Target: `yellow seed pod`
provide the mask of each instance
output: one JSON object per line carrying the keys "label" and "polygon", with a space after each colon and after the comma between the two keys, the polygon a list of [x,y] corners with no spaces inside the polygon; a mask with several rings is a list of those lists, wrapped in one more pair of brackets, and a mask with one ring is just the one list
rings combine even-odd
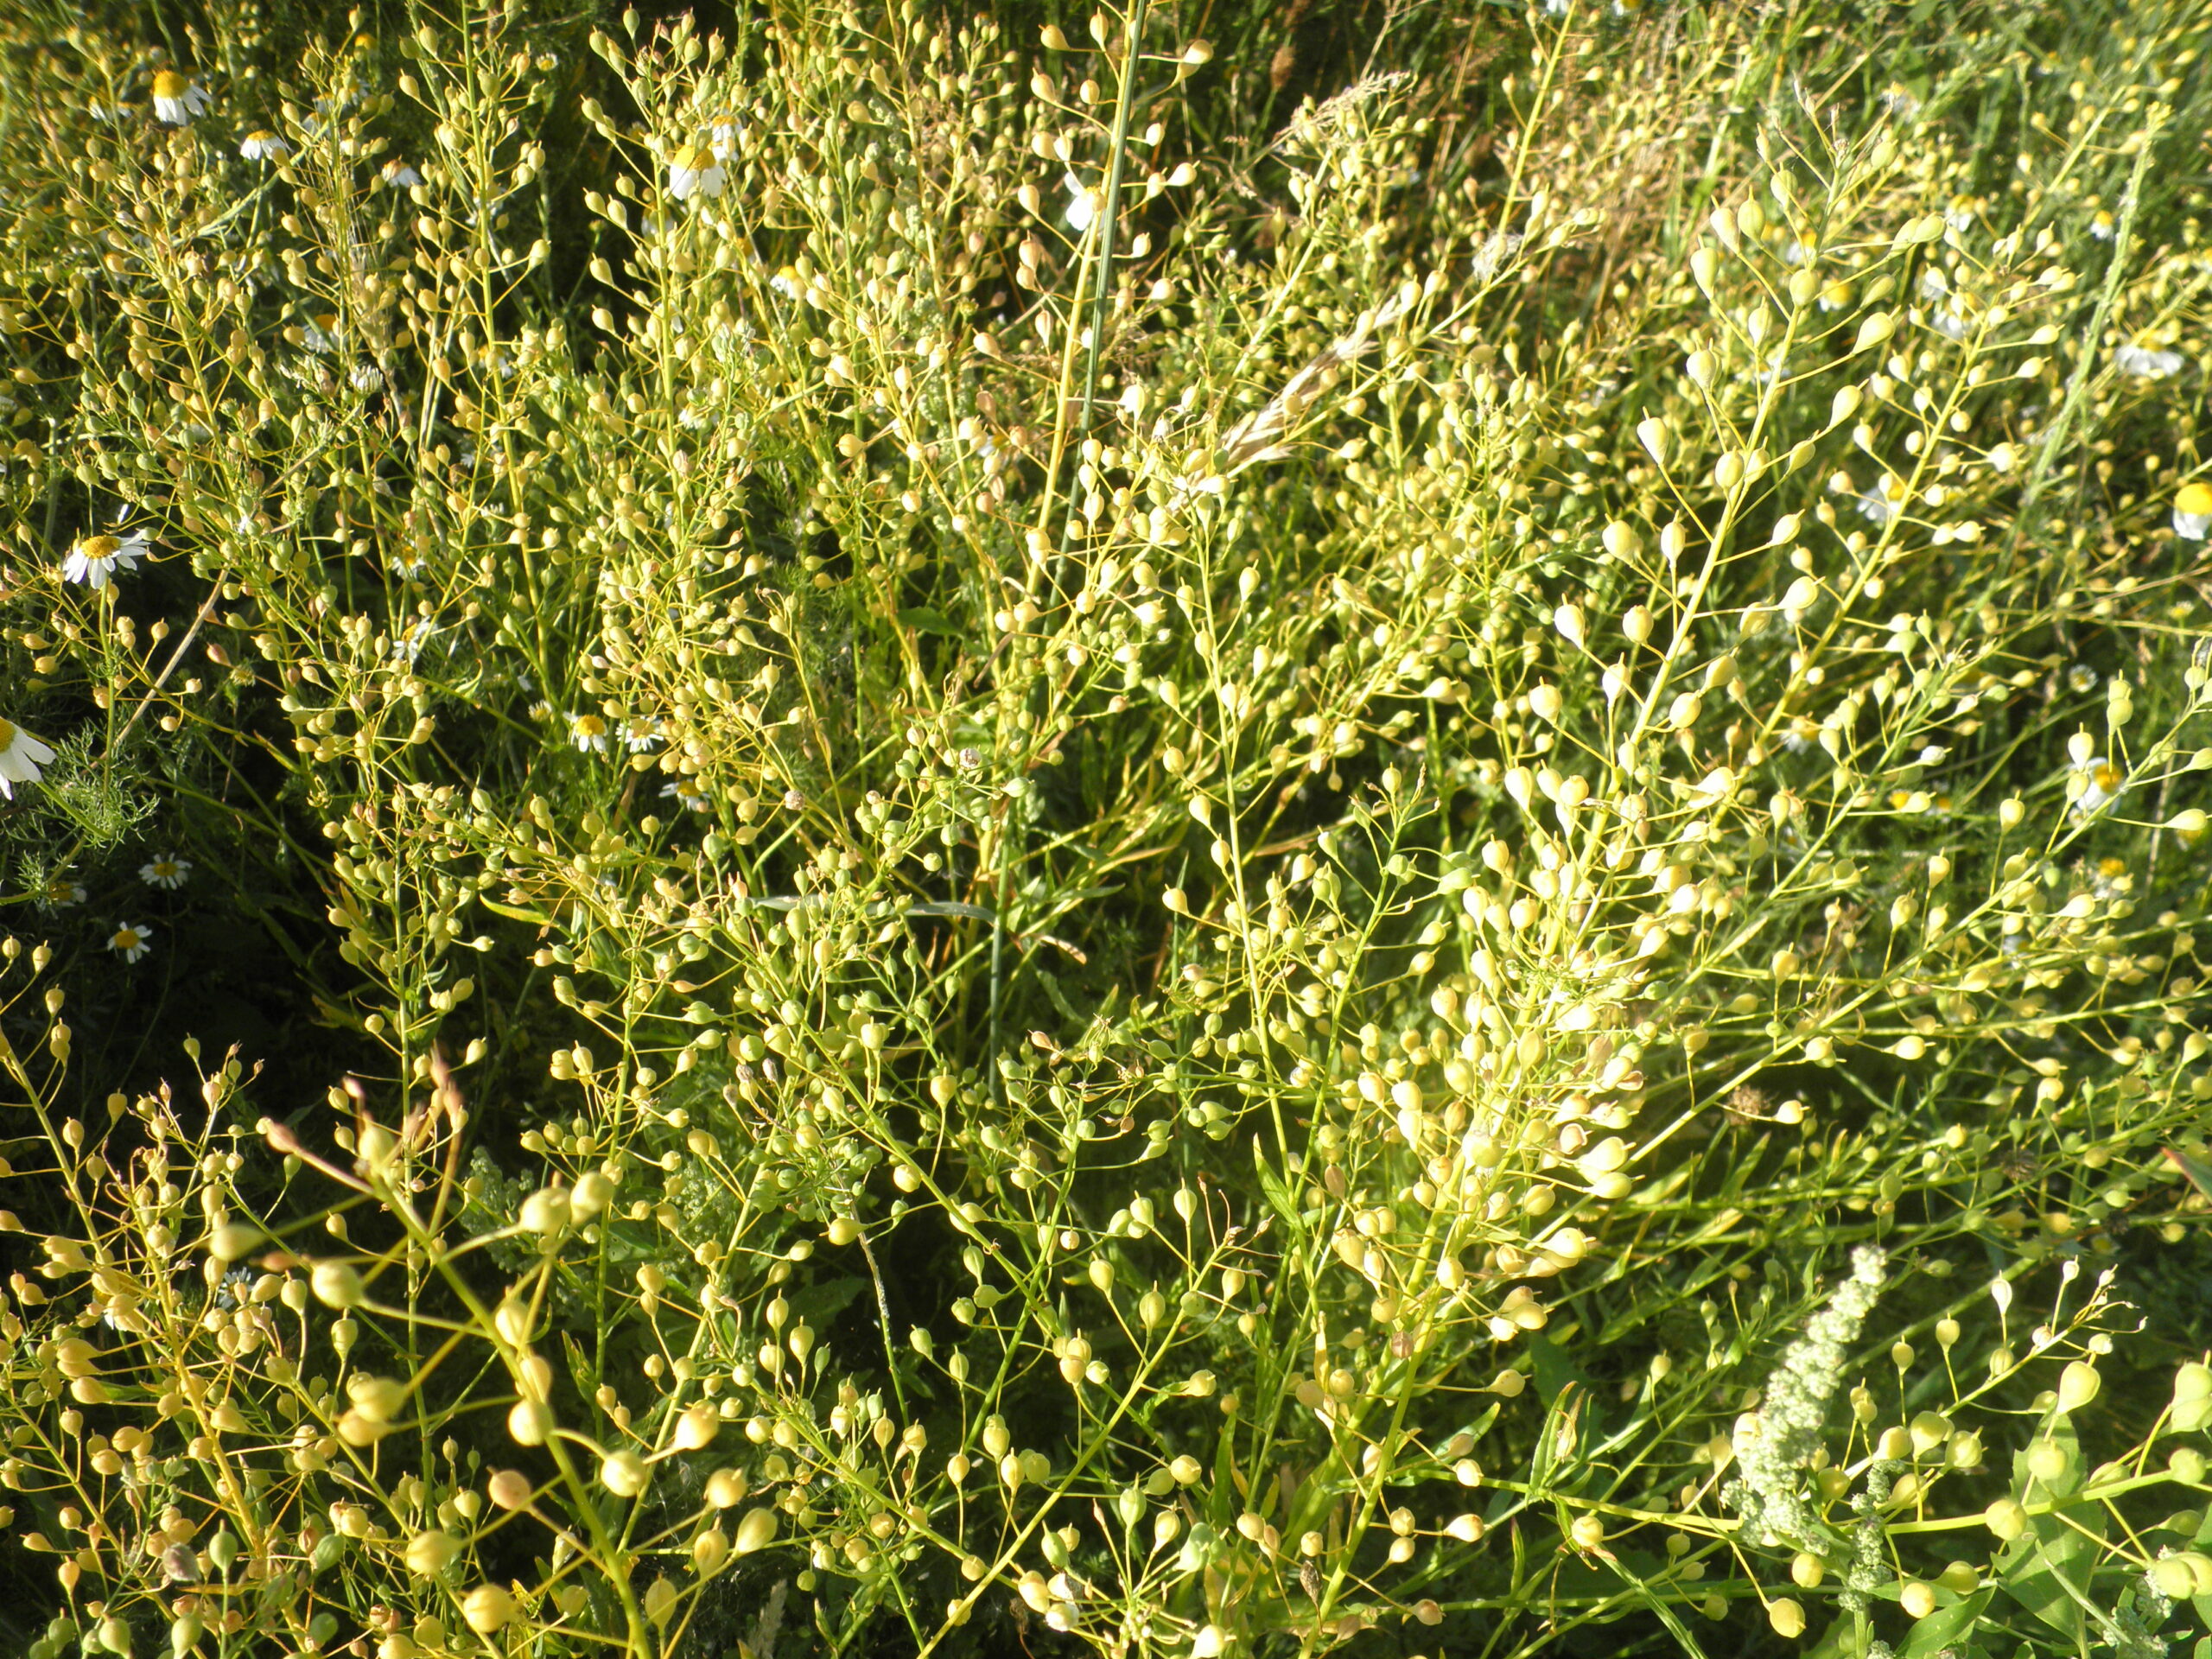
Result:
{"label": "yellow seed pod", "polygon": [[2062,1374],[2057,1390],[2057,1402],[2060,1410],[2069,1413],[2090,1403],[2096,1398],[2101,1388],[2101,1377],[2094,1367],[2084,1362],[2075,1361],[2068,1364]]}
{"label": "yellow seed pod", "polygon": [[463,1602],[463,1618],[471,1630],[480,1635],[492,1635],[510,1621],[516,1611],[514,1599],[509,1592],[499,1586],[484,1584],[470,1591]]}
{"label": "yellow seed pod", "polygon": [[450,1535],[439,1529],[415,1534],[409,1541],[403,1554],[410,1571],[422,1577],[431,1577],[442,1573],[459,1555],[459,1542]]}
{"label": "yellow seed pod", "polygon": [[1819,1587],[1825,1579],[1825,1563],[1817,1556],[1807,1552],[1799,1552],[1792,1560],[1790,1573],[1793,1582],[1801,1587],[1810,1589]]}
{"label": "yellow seed pod", "polygon": [[2030,1447],[2027,1455],[2027,1465],[2031,1476],[2047,1486],[2053,1485],[2063,1478],[2070,1467],[2071,1459],[2065,1447],[2052,1439],[2038,1440]]}
{"label": "yellow seed pod", "polygon": [[735,1553],[741,1555],[756,1552],[774,1541],[778,1528],[778,1516],[772,1509],[763,1507],[748,1510],[736,1527],[734,1545]]}
{"label": "yellow seed pod", "polygon": [[600,1480],[607,1490],[619,1497],[633,1498],[642,1492],[647,1484],[648,1474],[644,1460],[635,1452],[626,1449],[611,1453],[601,1461]]}
{"label": "yellow seed pod", "polygon": [[700,1403],[684,1412],[678,1419],[672,1438],[674,1446],[680,1451],[697,1450],[711,1444],[719,1432],[720,1420],[713,1407]]}
{"label": "yellow seed pod", "polygon": [[1995,1500],[1984,1511],[1984,1521],[1990,1532],[2001,1541],[2008,1542],[2022,1535],[2026,1529],[2029,1518],[2024,1505],[2010,1497]]}
{"label": "yellow seed pod", "polygon": [[1806,1616],[1802,1605],[1794,1599],[1780,1598],[1768,1604],[1767,1611],[1770,1625],[1777,1634],[1789,1639],[1794,1639],[1802,1634],[1806,1627]]}
{"label": "yellow seed pod", "polygon": [[1908,1580],[1901,1586],[1899,1599],[1900,1606],[1908,1617],[1916,1619],[1924,1618],[1936,1609],[1936,1598],[1933,1587],[1929,1584],[1916,1580]]}
{"label": "yellow seed pod", "polygon": [[519,1446],[534,1446],[544,1444],[551,1434],[554,1420],[550,1407],[543,1400],[524,1399],[517,1402],[508,1414],[509,1434]]}

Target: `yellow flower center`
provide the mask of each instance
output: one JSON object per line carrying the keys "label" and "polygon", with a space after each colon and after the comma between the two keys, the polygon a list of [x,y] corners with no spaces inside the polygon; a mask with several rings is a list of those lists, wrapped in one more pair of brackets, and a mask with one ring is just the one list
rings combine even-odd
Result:
{"label": "yellow flower center", "polygon": [[704,172],[715,163],[710,149],[696,144],[690,144],[679,150],[675,158],[675,165],[681,169],[694,172]]}
{"label": "yellow flower center", "polygon": [[104,561],[113,556],[122,545],[117,537],[102,534],[85,538],[79,544],[79,551],[88,561]]}
{"label": "yellow flower center", "polygon": [[2177,511],[2192,516],[2212,516],[2212,486],[2202,482],[2193,482],[2182,488],[2176,499]]}
{"label": "yellow flower center", "polygon": [[13,747],[17,729],[10,721],[0,718],[0,753],[4,753]]}
{"label": "yellow flower center", "polygon": [[2093,780],[2101,790],[2109,792],[2117,787],[2121,780],[2121,773],[2115,766],[2106,764],[2096,768],[2092,775]]}
{"label": "yellow flower center", "polygon": [[2126,873],[2126,867],[2125,861],[2116,857],[2107,857],[2100,861],[2098,868],[2101,875],[2107,879],[2115,878]]}
{"label": "yellow flower center", "polygon": [[112,942],[120,949],[128,950],[133,947],[138,943],[139,936],[135,930],[126,928],[118,931]]}
{"label": "yellow flower center", "polygon": [[183,76],[173,71],[162,71],[155,75],[152,85],[154,96],[157,99],[170,100],[180,99],[187,92],[188,84]]}

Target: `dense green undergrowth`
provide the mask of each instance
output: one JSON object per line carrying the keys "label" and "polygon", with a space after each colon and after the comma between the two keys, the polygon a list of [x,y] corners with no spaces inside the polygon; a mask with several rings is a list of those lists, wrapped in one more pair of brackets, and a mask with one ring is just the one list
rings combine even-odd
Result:
{"label": "dense green undergrowth", "polygon": [[10,1651],[239,1655],[2203,1655],[2212,1589],[2206,1465],[2207,897],[2206,33],[2203,4],[1212,9],[1141,0],[1091,16],[775,3],[713,20],[502,9],[61,8],[0,17],[0,984],[3,1498]]}

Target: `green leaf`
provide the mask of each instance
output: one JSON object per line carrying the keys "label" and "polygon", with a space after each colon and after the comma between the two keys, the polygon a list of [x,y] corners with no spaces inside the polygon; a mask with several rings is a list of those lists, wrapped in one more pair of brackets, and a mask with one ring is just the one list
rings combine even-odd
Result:
{"label": "green leaf", "polygon": [[2086,1638],[2084,1601],[2091,1575],[2102,1553],[2098,1546],[2106,1529],[2107,1511],[2100,1505],[2085,1505],[2071,1514],[2075,1525],[2052,1514],[2031,1517],[2031,1530],[2008,1546],[1995,1562],[1999,1587],[2079,1649]]}
{"label": "green leaf", "polygon": [[1973,1633],[1980,1625],[1982,1615],[1995,1595],[1994,1586],[1986,1587],[1948,1606],[1942,1607],[1916,1623],[1904,1644],[1897,1650],[1898,1659],[1936,1659],[1961,1638]]}
{"label": "green leaf", "polygon": [[914,607],[899,611],[898,619],[901,625],[919,632],[932,633],[957,639],[963,637],[961,631],[938,611],[926,607]]}
{"label": "green leaf", "polygon": [[2162,1149],[2166,1159],[2188,1179],[2202,1195],[2212,1198],[2212,1166],[2171,1147]]}
{"label": "green leaf", "polygon": [[1300,1217],[1290,1189],[1275,1173],[1265,1156],[1260,1139],[1256,1135],[1252,1144],[1255,1171],[1263,1194],[1270,1206],[1287,1226],[1294,1228],[1299,1225]]}

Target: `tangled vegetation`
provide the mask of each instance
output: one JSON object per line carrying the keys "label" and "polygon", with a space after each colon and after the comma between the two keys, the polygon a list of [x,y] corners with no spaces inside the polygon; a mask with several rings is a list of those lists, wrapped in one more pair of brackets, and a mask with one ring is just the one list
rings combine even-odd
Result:
{"label": "tangled vegetation", "polygon": [[778,0],[707,18],[417,0],[365,10],[23,0],[0,16],[0,1559],[8,1650],[62,1655],[1347,1656],[1802,1653],[1833,1659],[2206,1653],[2212,1600],[2206,1020],[2212,462],[2206,455],[2209,8],[2200,2],[1267,7],[1135,0],[1086,16]]}

